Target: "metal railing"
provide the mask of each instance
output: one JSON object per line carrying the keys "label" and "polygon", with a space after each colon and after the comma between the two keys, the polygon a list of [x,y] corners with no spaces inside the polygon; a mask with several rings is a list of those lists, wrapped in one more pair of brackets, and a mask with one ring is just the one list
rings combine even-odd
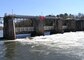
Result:
{"label": "metal railing", "polygon": [[44,30],[51,30],[55,28],[52,26],[44,26]]}
{"label": "metal railing", "polygon": [[[15,31],[17,32],[15,33],[25,31],[26,32],[30,32],[34,31],[34,27],[16,27]],[[51,30],[55,27],[52,26],[44,26],[44,30]]]}
{"label": "metal railing", "polygon": [[27,32],[25,31],[31,32],[29,31],[34,31],[34,27],[16,27],[15,31],[17,32],[15,33],[24,31]]}

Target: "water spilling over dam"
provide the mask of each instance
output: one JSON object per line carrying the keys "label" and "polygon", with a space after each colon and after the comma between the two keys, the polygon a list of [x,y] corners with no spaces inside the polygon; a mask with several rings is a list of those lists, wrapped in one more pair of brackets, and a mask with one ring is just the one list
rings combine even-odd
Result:
{"label": "water spilling over dam", "polygon": [[82,32],[72,32],[60,34],[49,35],[45,36],[38,36],[30,38],[27,37],[23,39],[9,40],[1,40],[0,43],[0,60],[83,60],[84,58],[84,32],[80,31]]}

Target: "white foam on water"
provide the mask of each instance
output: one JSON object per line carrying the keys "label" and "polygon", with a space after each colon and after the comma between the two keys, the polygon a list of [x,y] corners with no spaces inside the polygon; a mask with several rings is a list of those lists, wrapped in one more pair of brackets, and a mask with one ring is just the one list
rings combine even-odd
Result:
{"label": "white foam on water", "polygon": [[[22,42],[26,42],[31,43],[29,42],[36,43],[44,44],[48,45],[48,43],[51,44],[56,44],[60,46],[60,47],[65,46],[65,47],[72,46],[82,46],[84,43],[84,32],[68,32],[70,33],[57,34],[50,35],[42,36],[38,36],[30,38],[19,39],[11,40],[4,40],[4,42],[11,42],[16,41],[20,42],[24,43]],[[2,40],[2,42],[3,42],[3,41]]]}
{"label": "white foam on water", "polygon": [[[60,48],[59,52],[60,50],[62,54],[63,53],[67,53],[68,54],[69,53],[74,55],[81,56],[82,59],[84,59],[84,50],[83,52],[84,48],[84,33],[82,30],[81,32],[80,31],[76,32],[70,32],[61,34],[57,34],[42,36],[38,36],[30,38],[21,39],[11,40],[6,40],[3,42],[12,42],[17,41],[24,45],[29,44],[36,44],[31,46],[32,49],[33,47],[34,49],[35,45],[37,46],[41,45],[48,46],[47,48],[51,48],[49,49],[54,50],[52,49],[57,50],[57,48]],[[49,54],[49,52],[50,51],[47,51],[48,53],[45,54]],[[38,50],[33,50],[36,51],[40,51]],[[42,52],[45,50],[41,50]],[[64,52],[61,51],[62,49],[63,51]]]}
{"label": "white foam on water", "polygon": [[19,39],[6,41],[5,42],[18,41],[24,43],[22,42],[26,42],[27,45],[27,41],[29,43],[42,44],[49,46],[55,46],[52,44],[55,44],[59,46],[61,48],[65,48],[63,47],[69,48],[71,46],[82,46],[84,43],[84,32],[68,32],[70,33],[59,34],[49,35],[43,36],[39,36],[33,37],[30,39],[31,38]]}

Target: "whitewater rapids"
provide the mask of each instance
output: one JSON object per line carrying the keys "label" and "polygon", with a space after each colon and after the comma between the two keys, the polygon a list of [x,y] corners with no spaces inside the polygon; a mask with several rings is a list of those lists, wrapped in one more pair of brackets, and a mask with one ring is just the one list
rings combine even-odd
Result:
{"label": "whitewater rapids", "polygon": [[[4,40],[5,43],[6,42],[19,42],[23,48],[28,46],[25,45],[27,45],[31,47],[30,50],[28,47],[28,51],[32,53],[34,53],[38,52],[40,55],[41,56],[42,55],[48,57],[49,59],[46,60],[49,60],[51,57],[48,56],[52,56],[54,59],[54,60],[59,58],[59,60],[63,59],[62,58],[70,60],[74,60],[72,59],[77,60],[84,60],[84,32],[83,31],[79,31],[77,32],[69,32],[61,34],[57,34],[42,36],[38,36],[29,38],[27,37],[23,39],[8,40]],[[22,51],[18,46],[18,50],[17,48],[16,50]],[[5,44],[1,42],[4,42],[2,41],[0,41],[0,44]],[[27,51],[27,48],[25,48],[25,51]],[[44,56],[44,59],[47,59],[45,58]]]}
{"label": "whitewater rapids", "polygon": [[[48,45],[49,46],[49,44],[54,44],[55,43],[55,44],[59,44],[59,47],[62,47],[62,46],[67,48],[69,48],[69,46],[81,46],[84,45],[84,32],[83,31],[81,32],[79,31],[79,32],[67,32],[67,33],[63,33],[63,34],[53,34],[53,35],[46,35],[46,36],[36,36],[36,37],[31,37],[31,38],[28,38],[28,37],[23,39],[8,40],[7,41],[6,40],[4,42],[12,42],[12,41],[18,41],[23,43],[24,42],[25,43],[26,42],[26,43],[29,42],[29,43],[34,43],[34,44],[44,44],[44,45]],[[47,43],[47,44],[46,44]],[[51,46],[51,45],[50,46]]]}

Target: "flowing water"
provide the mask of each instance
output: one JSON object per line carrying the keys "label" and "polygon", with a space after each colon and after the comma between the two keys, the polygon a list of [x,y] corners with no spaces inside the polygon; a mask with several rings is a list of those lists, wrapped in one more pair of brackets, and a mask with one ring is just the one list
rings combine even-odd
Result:
{"label": "flowing water", "polygon": [[50,35],[42,36],[38,36],[30,38],[27,38],[27,37],[23,39],[9,40],[1,40],[0,43],[0,60],[84,60],[84,32],[70,32],[68,33],[60,34]]}

